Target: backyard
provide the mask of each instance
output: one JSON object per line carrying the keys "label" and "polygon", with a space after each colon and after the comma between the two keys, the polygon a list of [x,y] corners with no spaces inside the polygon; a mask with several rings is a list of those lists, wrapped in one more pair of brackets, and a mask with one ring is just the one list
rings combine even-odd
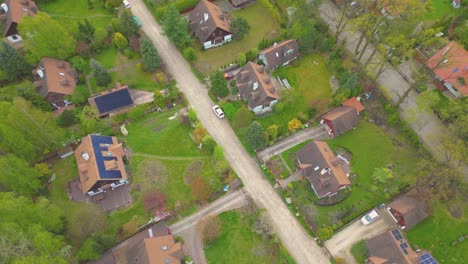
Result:
{"label": "backyard", "polygon": [[280,28],[279,23],[272,18],[268,10],[258,2],[246,8],[236,11],[231,15],[236,16],[240,16],[246,19],[251,28],[249,32],[242,40],[229,43],[220,47],[210,49],[203,51],[199,42],[196,38],[193,45],[196,52],[197,59],[194,63],[195,68],[205,76],[225,65],[235,62],[239,53],[245,53],[253,48],[257,48],[259,43],[263,38],[268,39],[273,39],[279,36]]}
{"label": "backyard", "polygon": [[246,215],[241,211],[231,211],[220,214],[219,217],[221,220],[221,232],[219,237],[214,241],[205,247],[205,253],[207,262],[212,264],[231,263],[245,264],[258,263],[278,263],[291,264],[295,263],[284,247],[276,241],[275,249],[272,249],[273,245],[270,241],[263,239],[261,235],[253,231],[252,227],[255,217]]}
{"label": "backyard", "polygon": [[[463,263],[466,259],[468,248],[467,238],[468,232],[467,233],[468,220],[467,215],[462,213],[468,209],[466,204],[461,201],[457,204],[460,208],[456,209],[461,211],[461,216],[456,220],[447,209],[447,205],[439,201],[434,203],[432,215],[408,231],[407,234],[409,241],[413,248],[416,244],[421,249],[429,250],[439,263]],[[464,240],[458,240],[464,236]],[[450,201],[452,204],[454,201]]]}
{"label": "backyard", "polygon": [[[309,182],[305,180],[299,181],[294,190],[287,190],[286,194],[293,197],[293,203],[299,204],[302,209],[308,211],[302,213],[317,226],[321,226],[323,224],[331,226],[351,214],[356,216],[377,205],[388,200],[393,195],[397,193],[399,189],[415,181],[411,176],[411,165],[417,162],[418,153],[412,148],[408,146],[398,146],[393,143],[387,134],[374,124],[365,120],[361,120],[360,124],[354,130],[334,139],[328,141],[331,148],[339,152],[349,152],[352,157],[350,162],[352,167],[352,171],[357,175],[351,177],[352,184],[351,189],[351,195],[344,201],[336,205],[326,207],[314,205],[313,202],[317,201],[317,197],[311,188]],[[377,184],[372,177],[375,168],[380,168],[392,165],[394,178],[384,184]],[[293,154],[309,142],[305,142],[286,151],[281,154],[289,167],[293,170],[295,170]],[[366,145],[361,143],[366,141]]]}

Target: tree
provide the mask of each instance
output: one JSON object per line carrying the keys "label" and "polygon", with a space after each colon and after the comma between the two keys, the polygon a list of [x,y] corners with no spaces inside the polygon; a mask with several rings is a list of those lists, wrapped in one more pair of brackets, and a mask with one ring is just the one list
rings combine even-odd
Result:
{"label": "tree", "polygon": [[167,103],[166,97],[164,97],[162,93],[160,91],[156,91],[155,93],[154,91],[154,100],[153,102],[156,107],[163,108]]}
{"label": "tree", "polygon": [[248,144],[255,150],[262,149],[265,145],[265,141],[264,130],[260,123],[259,123],[255,121],[249,125],[246,135],[246,139]]}
{"label": "tree", "polygon": [[220,71],[216,71],[210,76],[211,88],[211,93],[216,96],[221,98],[225,97],[229,94],[229,90],[227,88],[227,83],[222,72]]}
{"label": "tree", "polygon": [[302,126],[302,125],[301,121],[297,118],[293,118],[292,120],[288,122],[288,129],[290,132],[294,132],[294,131]]}
{"label": "tree", "polygon": [[278,126],[276,125],[273,125],[269,126],[266,130],[266,132],[268,136],[268,140],[271,141],[275,141],[278,135]]}
{"label": "tree", "polygon": [[70,100],[75,104],[79,105],[87,103],[90,95],[90,92],[87,86],[83,85],[77,85],[74,90],[71,96]]}
{"label": "tree", "polygon": [[192,47],[188,47],[183,50],[183,54],[184,58],[190,62],[193,62],[197,60],[196,54],[194,49]]}
{"label": "tree", "polygon": [[20,76],[30,72],[31,65],[28,64],[20,53],[6,42],[4,40],[2,43],[2,47],[0,51],[0,68],[5,74],[9,80],[13,80],[18,78]]}
{"label": "tree", "polygon": [[140,51],[143,59],[143,63],[146,67],[149,70],[153,72],[159,68],[161,63],[161,60],[157,51],[157,50],[151,41],[146,37],[142,37],[140,41]]}
{"label": "tree", "polygon": [[35,107],[39,109],[47,112],[52,110],[52,105],[42,96],[38,93],[36,89],[32,84],[31,82],[27,81],[16,86],[16,90],[18,95],[27,100]]}
{"label": "tree", "polygon": [[247,35],[251,28],[247,21],[244,17],[237,16],[232,19],[230,26],[234,41],[235,40],[240,40],[244,38]]}
{"label": "tree", "polygon": [[203,149],[209,153],[210,154],[212,154],[216,146],[216,141],[209,135],[205,135],[203,139],[202,138]]}
{"label": "tree", "polygon": [[218,216],[214,216],[207,219],[199,223],[199,228],[202,229],[201,232],[202,238],[204,243],[209,245],[209,244],[214,242],[219,236],[221,232],[221,220]]}
{"label": "tree", "polygon": [[173,4],[169,5],[165,14],[165,19],[163,23],[163,27],[165,35],[178,47],[181,48],[187,47],[192,42],[192,38],[188,32],[188,21],[180,16],[178,10]]}
{"label": "tree", "polygon": [[99,123],[99,117],[97,111],[93,108],[89,106],[85,106],[81,112],[79,117],[80,123],[85,133],[88,133],[95,132],[98,127]]}
{"label": "tree", "polygon": [[253,117],[253,113],[245,107],[243,106],[236,111],[233,117],[233,121],[235,125],[239,128],[242,128],[248,126],[252,121]]}
{"label": "tree", "polygon": [[191,184],[192,194],[196,197],[197,201],[201,202],[203,201],[207,201],[208,199],[211,195],[211,191],[210,189],[203,178],[204,177],[198,176],[192,180]]}
{"label": "tree", "polygon": [[41,175],[37,168],[31,168],[26,161],[17,157],[13,155],[6,155],[4,156],[0,156],[0,165],[2,168],[2,172],[0,175],[0,181],[1,185],[7,188],[7,190],[14,191],[22,195],[31,196],[37,194],[41,190],[42,186],[40,181]]}
{"label": "tree", "polygon": [[195,143],[201,143],[202,139],[207,135],[207,131],[202,127],[204,126],[199,125],[194,129],[192,133],[194,138]]}
{"label": "tree", "polygon": [[94,47],[97,47],[95,39],[94,34],[96,30],[90,23],[86,17],[83,23],[79,22],[78,23],[78,30],[81,37],[84,40],[90,44]]}
{"label": "tree", "polygon": [[68,127],[72,125],[76,124],[80,121],[79,120],[76,116],[74,111],[72,110],[64,110],[60,116],[56,119],[57,124],[62,127]]}
{"label": "tree", "polygon": [[97,61],[93,59],[91,59],[90,64],[91,69],[94,76],[96,80],[97,85],[100,86],[106,86],[110,84],[112,80],[111,76],[110,75],[104,67]]}
{"label": "tree", "polygon": [[[124,9],[120,15],[118,23],[118,30],[116,30],[120,32],[128,39],[130,39],[138,35],[139,26],[136,23],[131,12],[127,9]],[[121,5],[121,0],[120,3]]]}
{"label": "tree", "polygon": [[122,50],[128,46],[128,41],[120,32],[116,32],[114,35],[113,42],[119,50]]}
{"label": "tree", "polygon": [[241,66],[244,66],[246,64],[247,60],[246,55],[243,53],[239,53],[237,57],[237,61],[236,59],[237,63]]}
{"label": "tree", "polygon": [[393,178],[393,176],[392,171],[388,168],[375,168],[373,173],[372,177],[376,183],[380,184],[384,184],[389,180]]}
{"label": "tree", "polygon": [[67,216],[67,232],[72,240],[80,242],[80,243],[84,241],[93,234],[100,231],[107,223],[106,215],[99,206],[93,203],[84,204],[71,211],[71,214]]}
{"label": "tree", "polygon": [[42,57],[53,57],[59,59],[66,59],[70,57],[74,54],[75,50],[76,41],[62,25],[61,25],[44,12],[40,12],[35,16],[24,16],[18,26],[18,30],[21,36],[23,36],[24,48],[27,54],[27,57],[30,61],[35,62],[39,61]]}

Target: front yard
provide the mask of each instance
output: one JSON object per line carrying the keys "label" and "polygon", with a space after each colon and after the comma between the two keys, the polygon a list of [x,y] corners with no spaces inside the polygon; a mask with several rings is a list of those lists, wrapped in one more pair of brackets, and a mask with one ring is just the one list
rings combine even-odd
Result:
{"label": "front yard", "polygon": [[208,75],[212,72],[225,65],[235,62],[239,53],[245,53],[253,48],[257,48],[259,43],[263,38],[268,39],[273,39],[279,36],[280,30],[279,23],[272,18],[268,10],[258,2],[246,8],[236,11],[231,15],[244,17],[248,22],[251,28],[248,34],[240,41],[235,41],[220,47],[210,49],[203,51],[199,42],[196,38],[193,45],[196,52],[197,60],[194,64],[195,68],[204,75]]}
{"label": "front yard", "polygon": [[266,240],[260,234],[251,229],[257,217],[246,215],[241,211],[231,211],[220,214],[219,217],[221,220],[221,232],[219,237],[207,246],[205,246],[205,254],[208,263],[236,263],[240,264],[263,263],[274,263],[291,264],[296,263],[277,239],[271,238],[274,242]]}
{"label": "front yard", "polygon": [[[416,244],[419,248],[429,250],[439,263],[463,263],[466,259],[468,248],[468,231],[466,227],[468,226],[468,217],[462,212],[468,209],[466,204],[459,200],[458,208],[451,208],[453,210],[461,211],[461,216],[456,220],[447,209],[447,204],[440,202],[435,202],[432,215],[408,231],[407,234],[410,244],[414,249]],[[453,200],[450,203],[452,207]]]}
{"label": "front yard", "polygon": [[[309,223],[316,227],[324,225],[331,226],[340,222],[346,222],[375,206],[388,200],[402,188],[414,181],[411,175],[412,166],[417,162],[418,154],[414,148],[403,145],[399,146],[392,142],[388,134],[374,124],[362,119],[356,129],[332,140],[327,140],[330,147],[336,151],[347,151],[352,157],[351,161],[352,170],[357,176],[351,176],[352,183],[350,196],[338,204],[330,206],[318,206],[313,203],[318,200],[307,180],[299,181],[293,190],[287,189],[285,193],[286,197],[292,197],[293,203],[299,206],[299,210]],[[387,166],[392,166],[394,178],[383,184],[376,183],[372,176],[375,168],[381,168]],[[291,169],[295,170],[293,155],[308,142],[305,142],[286,151],[281,154]]]}

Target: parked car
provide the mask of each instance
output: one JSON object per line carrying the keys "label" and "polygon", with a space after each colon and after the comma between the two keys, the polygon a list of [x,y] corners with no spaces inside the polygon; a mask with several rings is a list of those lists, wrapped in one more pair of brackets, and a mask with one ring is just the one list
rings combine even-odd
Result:
{"label": "parked car", "polygon": [[234,72],[225,72],[224,75],[225,80],[230,80],[234,78],[236,76],[232,73]]}
{"label": "parked car", "polygon": [[142,25],[141,21],[139,20],[137,16],[133,16],[133,18],[135,22],[138,27],[141,27]]}
{"label": "parked car", "polygon": [[217,117],[221,119],[225,117],[225,115],[222,109],[217,105],[216,105],[212,107],[213,112],[215,113]]}
{"label": "parked car", "polygon": [[126,8],[130,8],[131,6],[129,2],[127,1],[129,0],[123,0],[123,6]]}
{"label": "parked car", "polygon": [[361,220],[362,224],[367,225],[371,223],[377,218],[380,216],[376,210],[372,210],[361,218]]}

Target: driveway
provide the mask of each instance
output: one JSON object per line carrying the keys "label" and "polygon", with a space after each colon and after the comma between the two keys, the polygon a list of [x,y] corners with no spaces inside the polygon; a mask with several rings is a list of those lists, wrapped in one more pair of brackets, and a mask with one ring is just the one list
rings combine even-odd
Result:
{"label": "driveway", "polygon": [[368,225],[363,225],[360,221],[360,219],[358,219],[336,234],[329,240],[325,242],[325,245],[334,257],[339,257],[344,258],[346,263],[350,264],[352,263],[356,264],[356,262],[350,251],[351,247],[353,245],[361,240],[365,240],[370,238],[381,233],[390,229],[396,227],[396,224],[384,207],[378,210],[380,215],[375,221]]}
{"label": "driveway", "polygon": [[264,162],[268,160],[272,157],[277,155],[307,140],[314,139],[325,139],[330,138],[326,130],[323,126],[317,126],[319,127],[308,128],[300,131],[296,133],[291,136],[286,138],[275,144],[257,153],[257,157]]}
{"label": "driveway", "polygon": [[264,177],[255,160],[251,158],[242,145],[226,120],[220,120],[213,114],[211,108],[213,104],[208,95],[206,86],[200,83],[191,71],[191,67],[184,59],[176,48],[162,33],[162,29],[156,22],[144,4],[142,0],[130,0],[133,14],[139,17],[142,22],[142,29],[154,43],[167,67],[177,82],[180,91],[184,93],[190,105],[196,112],[200,121],[206,129],[220,146],[224,148],[226,159],[234,170],[244,183],[244,189],[259,207],[264,207],[271,217],[273,226],[278,236],[297,263],[314,264],[329,263],[329,258],[322,249],[318,246],[288,209],[270,184]]}
{"label": "driveway", "polygon": [[[421,109],[416,102],[417,93],[413,90],[403,102],[400,106],[400,112],[403,118],[418,135],[424,146],[433,154],[434,158],[443,161],[444,148],[441,135],[444,135],[448,133],[446,126],[441,121],[432,111]],[[396,103],[400,97],[410,86],[413,81],[412,76],[412,72],[409,68],[408,63],[404,63],[396,69],[388,64],[385,70],[379,77],[377,81],[382,90],[386,90],[391,97],[391,102]],[[322,19],[328,23],[333,32],[336,27],[336,18],[338,18],[341,11],[329,0],[324,0],[319,8]],[[348,25],[341,34],[340,39],[346,39],[346,47],[349,52],[353,53],[358,42],[359,34]],[[371,42],[364,52],[361,62],[365,62],[375,48]],[[382,61],[382,57],[377,52],[372,61],[374,66],[368,66],[368,70],[376,72],[376,62]],[[463,164],[458,168],[466,175],[468,175],[468,166]],[[405,78],[401,75],[405,73]]]}

